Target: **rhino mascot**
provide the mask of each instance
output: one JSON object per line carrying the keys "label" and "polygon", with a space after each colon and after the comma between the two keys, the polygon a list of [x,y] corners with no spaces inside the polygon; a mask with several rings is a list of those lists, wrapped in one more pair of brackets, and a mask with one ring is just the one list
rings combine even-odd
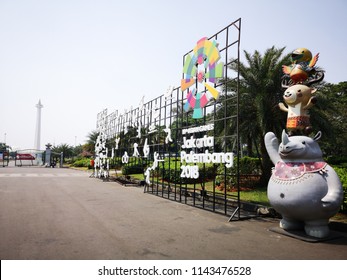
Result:
{"label": "rhino mascot", "polygon": [[343,198],[343,191],[341,183],[335,171],[323,159],[321,149],[316,141],[322,136],[320,131],[313,139],[306,136],[293,136],[289,137],[283,129],[282,136],[282,142],[279,146],[275,133],[269,132],[265,135],[265,145],[271,160],[275,166],[271,177],[268,184],[268,196],[270,203],[282,216],[279,226],[285,230],[297,230],[304,229],[307,235],[318,238],[324,238],[328,236],[330,232],[328,226],[329,218],[333,216],[339,211]]}

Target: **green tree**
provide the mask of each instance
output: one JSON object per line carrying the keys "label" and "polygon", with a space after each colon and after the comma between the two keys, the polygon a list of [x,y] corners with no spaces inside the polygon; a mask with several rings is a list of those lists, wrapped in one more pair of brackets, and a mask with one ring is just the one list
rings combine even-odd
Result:
{"label": "green tree", "polygon": [[60,145],[52,147],[52,152],[56,153],[60,153],[63,152],[63,160],[64,160],[73,156],[73,147],[67,144],[60,144]]}
{"label": "green tree", "polygon": [[10,149],[12,148],[4,143],[0,143],[0,151],[12,150]]}
{"label": "green tree", "polygon": [[318,88],[317,98],[318,102],[310,111],[311,115],[311,122],[316,131],[321,130],[323,134],[320,145],[323,151],[325,156],[336,156],[347,155],[347,149],[346,145],[347,133],[347,81],[336,84],[326,83],[322,83]]}
{"label": "green tree", "polygon": [[82,155],[83,150],[83,146],[81,145],[76,145],[78,146],[74,146],[73,149],[73,156],[75,157],[80,155],[81,153]]}
{"label": "green tree", "polygon": [[88,155],[94,155],[95,150],[95,146],[96,140],[99,134],[99,132],[95,131],[91,131],[93,132],[88,133],[87,137],[87,141],[83,146],[83,152],[81,153]]}
{"label": "green tree", "polygon": [[[283,54],[285,48],[276,48],[273,46],[265,51],[263,55],[257,50],[252,54],[244,50],[246,62],[239,63],[235,62],[231,63],[229,67],[235,71],[239,70],[240,77],[239,86],[236,80],[228,80],[224,91],[227,95],[230,90],[239,88],[239,129],[241,137],[248,147],[250,154],[252,151],[254,145],[262,160],[262,176],[260,182],[261,185],[266,185],[271,174],[272,164],[267,153],[264,142],[264,135],[271,130],[279,136],[285,125],[285,115],[278,108],[278,104],[281,99],[283,91],[281,86],[282,66],[290,64],[290,54],[284,55]],[[236,113],[235,104],[229,103],[231,107],[228,111]],[[225,129],[235,129],[233,126]],[[230,126],[235,125],[231,122]]]}

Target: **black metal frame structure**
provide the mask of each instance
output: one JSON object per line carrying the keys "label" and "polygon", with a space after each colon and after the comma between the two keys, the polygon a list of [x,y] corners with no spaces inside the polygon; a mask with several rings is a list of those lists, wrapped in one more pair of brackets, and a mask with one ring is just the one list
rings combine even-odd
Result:
{"label": "black metal frame structure", "polygon": [[[240,170],[239,101],[239,71],[230,71],[230,65],[234,63],[233,68],[239,70],[240,50],[241,19],[238,19],[227,26],[209,38],[217,42],[221,60],[224,64],[223,78],[219,79],[213,86],[221,92],[217,100],[211,99],[203,109],[203,119],[192,119],[192,110],[185,112],[183,107],[187,100],[187,93],[178,88],[173,89],[171,96],[162,95],[146,103],[140,104],[138,108],[132,109],[120,115],[117,111],[107,116],[107,109],[98,115],[97,127],[105,132],[107,136],[109,147],[115,147],[114,141],[115,137],[120,138],[119,146],[115,153],[117,164],[128,168],[139,167],[143,172],[153,164],[153,156],[155,151],[159,156],[159,162],[157,168],[151,171],[151,183],[145,185],[144,192],[189,205],[229,216],[229,220],[247,218],[252,215],[240,201]],[[211,187],[211,177],[208,189],[207,185],[208,169],[205,163],[199,165],[200,178],[193,180],[178,177],[181,172],[180,152],[182,151],[182,130],[198,126],[213,124],[214,130],[205,132],[195,132],[191,134],[195,139],[207,134],[214,138],[214,147],[209,147],[210,152],[232,152],[235,157],[236,168],[231,169],[219,164],[213,164],[214,178],[219,177],[218,181],[213,178]],[[148,157],[131,156],[135,142],[138,151],[142,151],[145,146],[145,140],[150,148],[150,153]],[[229,192],[225,186],[222,192],[218,189],[220,185],[226,186],[231,179],[234,183],[234,192]],[[166,134],[164,128],[170,127],[173,142],[165,142]],[[120,161],[126,151],[129,156],[129,161],[125,164]],[[187,55],[194,51],[192,50],[183,55],[183,65]]]}

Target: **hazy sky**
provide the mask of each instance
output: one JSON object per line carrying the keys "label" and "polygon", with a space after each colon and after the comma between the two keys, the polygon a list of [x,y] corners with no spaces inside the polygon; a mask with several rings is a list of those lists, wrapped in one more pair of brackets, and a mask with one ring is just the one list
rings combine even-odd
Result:
{"label": "hazy sky", "polygon": [[139,0],[0,0],[0,142],[6,141],[12,148],[33,148],[36,120],[36,105],[40,98],[44,107],[42,111],[42,122],[41,149],[47,143],[58,145],[64,143],[72,145],[85,143],[88,133],[96,128],[96,114],[107,107],[110,113],[116,109],[122,112],[132,106],[137,107],[142,96],[148,101],[163,94],[170,85],[179,86],[182,73],[182,56],[192,49],[200,38],[209,37],[230,23],[241,17],[241,49],[251,52],[258,50],[262,52],[272,46],[285,47],[288,53],[299,47],[306,47],[314,54],[321,53],[317,65],[326,71],[325,82],[336,83],[347,80],[347,0],[288,1],[276,0],[251,1],[247,0],[223,0],[215,1],[177,0],[173,1]]}

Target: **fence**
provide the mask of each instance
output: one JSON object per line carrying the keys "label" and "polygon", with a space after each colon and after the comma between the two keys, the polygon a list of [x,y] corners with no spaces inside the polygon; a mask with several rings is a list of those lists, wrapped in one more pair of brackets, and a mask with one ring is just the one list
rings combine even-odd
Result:
{"label": "fence", "polygon": [[27,149],[25,150],[19,150],[14,153],[15,166],[20,166],[18,167],[25,166],[30,166],[43,165],[43,155],[44,151],[37,150],[31,149]]}

